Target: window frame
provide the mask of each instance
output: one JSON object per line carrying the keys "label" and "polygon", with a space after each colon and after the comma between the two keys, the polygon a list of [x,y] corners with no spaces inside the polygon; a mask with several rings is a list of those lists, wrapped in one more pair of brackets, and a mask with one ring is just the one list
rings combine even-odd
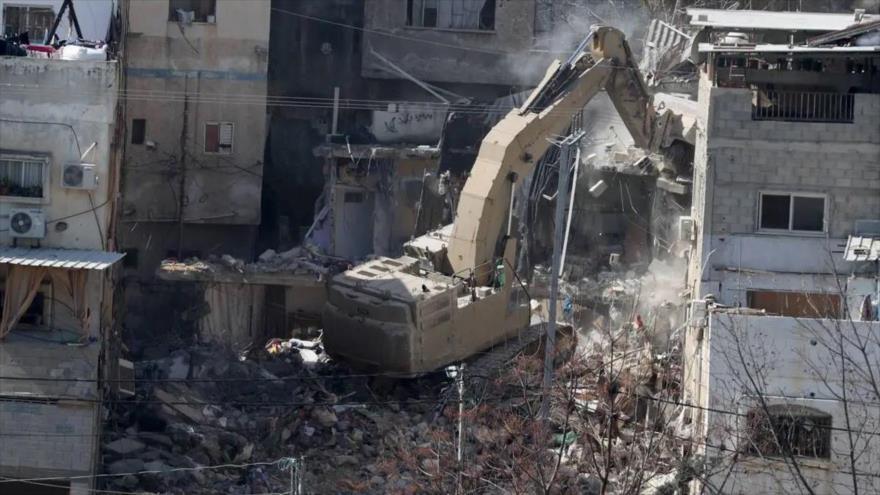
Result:
{"label": "window frame", "polygon": [[[824,236],[828,231],[829,195],[826,193],[802,192],[773,190],[760,190],[758,193],[758,199],[756,223],[756,230],[760,233],[781,234],[779,233],[809,236]],[[793,228],[794,216],[794,199],[797,197],[814,199],[819,198],[823,200],[822,226],[821,230],[801,230]],[[789,196],[788,225],[788,229],[770,228],[766,228],[762,226],[762,222],[764,202],[762,197],[767,196]]]}
{"label": "window frame", "polygon": [[[217,15],[219,2],[217,0],[213,0],[213,14],[205,14],[205,20],[199,20],[195,18],[193,19],[192,24],[196,24],[217,25]],[[168,22],[174,23],[178,23],[179,21],[176,17],[176,9],[173,8],[173,0],[169,0],[168,5],[169,7]],[[213,21],[206,20],[209,15],[215,16]]]}
{"label": "window frame", "polygon": [[[776,443],[775,432],[773,437],[774,443],[771,447],[775,452],[764,452],[758,446],[754,436],[757,432],[755,427],[751,423],[753,415],[758,416],[762,420],[768,416],[772,418],[786,416],[802,418],[810,417],[828,419],[828,425],[813,426],[818,431],[822,431],[828,436],[822,440],[825,450],[824,455],[803,455],[792,451],[792,455],[800,461],[805,461],[809,463],[832,463],[835,455],[833,450],[835,422],[833,413],[811,405],[803,404],[779,402],[768,398],[766,411],[756,399],[746,408],[740,411],[741,417],[740,425],[737,429],[742,432],[742,444],[736,449],[748,458],[775,461],[783,460],[786,456],[783,446]],[[762,433],[771,433],[775,425],[771,423],[770,428],[762,427]]]}
{"label": "window frame", "polygon": [[[2,15],[4,22],[2,29],[2,35],[7,36],[21,33],[6,33],[6,25],[8,18],[7,9],[26,9],[25,14],[30,21],[31,10],[47,10],[50,15],[50,21],[46,28],[44,33],[38,38],[34,35],[31,39],[31,43],[40,43],[44,40],[57,13],[53,5],[44,5],[38,4],[36,5],[20,3],[11,3],[2,5],[3,10]],[[27,31],[30,37],[31,26],[24,26],[29,28]]]}
{"label": "window frame", "polygon": [[[224,156],[233,155],[235,151],[235,123],[230,121],[205,121],[203,127],[203,153],[207,155],[215,155]],[[207,131],[209,125],[214,125],[218,126],[218,151],[208,151],[207,146]],[[230,145],[227,151],[222,151],[223,148],[220,145],[220,127],[227,124],[230,125],[232,130],[232,136]]]}
{"label": "window frame", "polygon": [[[131,134],[129,144],[138,146],[145,145],[146,141],[147,130],[146,128],[147,124],[147,120],[144,118],[131,118]],[[136,133],[136,123],[141,121],[142,125],[140,131],[140,133]],[[139,142],[135,142],[135,137],[140,137]]]}
{"label": "window frame", "polygon": [[51,197],[51,156],[46,154],[0,150],[0,160],[8,160],[35,161],[42,162],[43,173],[42,174],[42,196],[38,197],[17,196],[9,195],[0,195],[0,203],[33,204],[49,204]]}
{"label": "window frame", "polygon": [[[420,17],[422,20],[422,24],[415,24],[416,14],[416,6],[414,0],[406,0],[404,7],[404,27],[408,29],[417,30],[425,30],[455,32],[477,33],[488,34],[495,34],[497,29],[498,0],[492,0],[495,4],[495,17],[491,28],[480,28],[479,11],[477,14],[477,28],[466,28],[435,26],[424,26],[424,13],[425,7],[422,3],[422,13]],[[438,6],[437,10],[438,22],[440,13],[439,4],[448,0],[436,0]]]}

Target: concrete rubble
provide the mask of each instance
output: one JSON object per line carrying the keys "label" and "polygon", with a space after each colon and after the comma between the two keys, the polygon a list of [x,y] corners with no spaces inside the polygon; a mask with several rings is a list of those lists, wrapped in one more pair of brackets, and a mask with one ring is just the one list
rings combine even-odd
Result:
{"label": "concrete rubble", "polygon": [[229,273],[246,275],[251,274],[310,274],[320,278],[343,269],[347,266],[347,262],[317,254],[303,247],[297,246],[286,251],[278,252],[272,249],[265,250],[255,262],[249,263],[227,254],[216,256],[210,256],[205,259],[191,258],[182,260],[168,259],[163,261],[160,270],[164,272],[181,276],[194,275],[205,275]]}

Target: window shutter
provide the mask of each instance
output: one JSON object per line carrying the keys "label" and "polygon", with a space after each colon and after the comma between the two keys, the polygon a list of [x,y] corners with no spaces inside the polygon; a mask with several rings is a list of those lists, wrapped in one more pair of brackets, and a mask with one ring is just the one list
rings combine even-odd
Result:
{"label": "window shutter", "polygon": [[233,128],[233,124],[229,123],[225,123],[220,125],[219,138],[219,148],[227,151],[231,151],[233,144],[233,137],[234,133]]}

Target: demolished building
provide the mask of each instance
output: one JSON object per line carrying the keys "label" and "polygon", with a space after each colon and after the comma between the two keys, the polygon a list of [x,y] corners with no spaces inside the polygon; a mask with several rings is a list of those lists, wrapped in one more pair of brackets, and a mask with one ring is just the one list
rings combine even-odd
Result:
{"label": "demolished building", "polygon": [[[120,246],[128,254],[125,269],[127,307],[126,324],[132,330],[151,335],[157,325],[175,329],[175,316],[187,306],[175,287],[156,279],[155,272],[163,259],[226,254],[253,260],[261,216],[262,172],[267,131],[266,110],[270,1],[264,0],[243,2],[165,0],[152,2],[126,1],[121,14],[127,19],[125,66],[126,119],[125,160],[122,183],[123,201],[120,213]],[[170,304],[175,311],[158,311]],[[162,323],[156,320],[157,315],[165,315]]]}

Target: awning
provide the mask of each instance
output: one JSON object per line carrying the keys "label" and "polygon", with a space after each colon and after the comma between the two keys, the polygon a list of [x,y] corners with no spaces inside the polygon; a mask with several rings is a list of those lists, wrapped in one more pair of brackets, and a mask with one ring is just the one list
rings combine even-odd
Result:
{"label": "awning", "polygon": [[51,248],[27,248],[2,246],[0,250],[0,264],[7,264],[27,266],[35,266],[52,268],[73,269],[103,270],[118,262],[124,257],[126,253],[121,253],[93,250],[86,250]]}
{"label": "awning", "polygon": [[849,236],[845,250],[844,259],[847,261],[880,261],[880,237],[871,237]]}

